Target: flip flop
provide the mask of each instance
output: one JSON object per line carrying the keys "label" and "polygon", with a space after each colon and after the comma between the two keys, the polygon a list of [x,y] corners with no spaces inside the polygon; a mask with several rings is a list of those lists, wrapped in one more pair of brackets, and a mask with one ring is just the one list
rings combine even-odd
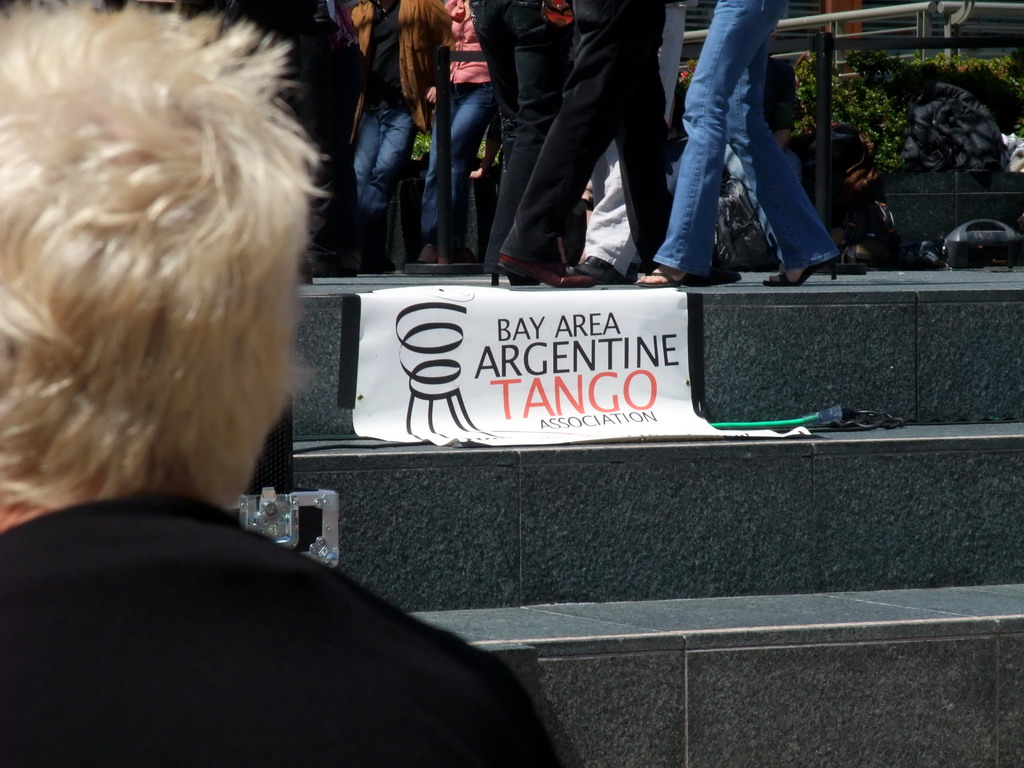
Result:
{"label": "flip flop", "polygon": [[640,282],[636,284],[643,288],[692,287],[708,287],[727,284],[739,281],[741,277],[739,272],[711,267],[708,275],[684,274],[677,278],[670,277],[656,270],[651,276],[661,277],[665,282],[659,283],[647,283]]}

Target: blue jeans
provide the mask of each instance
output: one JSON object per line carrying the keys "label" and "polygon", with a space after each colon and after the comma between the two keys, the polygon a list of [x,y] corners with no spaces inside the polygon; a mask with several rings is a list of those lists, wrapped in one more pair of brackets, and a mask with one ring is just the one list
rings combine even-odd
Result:
{"label": "blue jeans", "polygon": [[354,146],[354,161],[358,200],[357,207],[359,219],[363,264],[370,269],[388,265],[389,261],[386,252],[388,206],[411,154],[416,129],[410,112],[405,106],[365,112],[361,118]]}
{"label": "blue jeans", "polygon": [[[490,82],[477,84],[452,84],[451,163],[451,202],[453,218],[453,243],[456,248],[464,247],[468,210],[469,173],[474,169],[478,147],[497,107],[492,86]],[[423,196],[421,219],[422,244],[438,244],[437,223],[436,190],[437,173],[435,152],[431,152]]]}
{"label": "blue jeans", "polygon": [[687,93],[684,123],[689,138],[682,158],[667,237],[653,261],[700,276],[709,274],[726,142],[731,147],[743,165],[751,190],[763,209],[778,244],[780,258],[787,269],[804,268],[836,256],[837,249],[784,156],[763,116],[763,92],[771,32],[786,8],[786,0],[719,0],[694,76]]}
{"label": "blue jeans", "polygon": [[[726,151],[725,166],[728,174],[740,181],[746,186],[752,203],[755,209],[758,220],[771,246],[777,249],[777,243],[764,210],[755,196],[750,190],[750,181],[747,177],[747,171],[730,146]],[[802,173],[802,165],[798,156],[791,150],[787,148],[783,153],[791,172],[799,179]]]}

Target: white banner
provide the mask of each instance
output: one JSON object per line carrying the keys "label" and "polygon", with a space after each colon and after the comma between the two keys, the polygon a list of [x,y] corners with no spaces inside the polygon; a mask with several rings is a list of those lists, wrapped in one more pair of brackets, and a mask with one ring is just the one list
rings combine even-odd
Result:
{"label": "white banner", "polygon": [[441,445],[462,442],[496,445],[532,445],[651,438],[706,438],[734,434],[717,431],[695,413],[689,371],[687,294],[675,290],[537,291],[430,286],[382,290],[360,295],[358,362],[353,417],[356,434],[397,442],[429,442]]}

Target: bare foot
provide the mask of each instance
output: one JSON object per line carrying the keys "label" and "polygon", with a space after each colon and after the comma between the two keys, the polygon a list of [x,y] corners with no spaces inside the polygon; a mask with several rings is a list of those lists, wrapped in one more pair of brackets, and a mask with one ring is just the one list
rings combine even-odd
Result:
{"label": "bare foot", "polygon": [[650,274],[639,279],[636,284],[651,287],[674,287],[679,286],[688,273],[664,265],[658,267]]}

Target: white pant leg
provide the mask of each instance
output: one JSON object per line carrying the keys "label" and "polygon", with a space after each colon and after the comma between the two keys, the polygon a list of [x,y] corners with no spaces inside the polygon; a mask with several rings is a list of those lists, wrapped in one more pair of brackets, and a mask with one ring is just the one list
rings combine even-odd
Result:
{"label": "white pant leg", "polygon": [[[630,232],[623,185],[617,149],[613,142],[596,166],[592,179],[594,207],[588,226],[584,253],[612,264],[620,274],[625,275],[631,263],[640,261]],[[675,86],[677,81],[685,27],[686,8],[668,4],[659,59],[661,79],[666,98],[666,123],[671,119]]]}
{"label": "white pant leg", "polygon": [[586,235],[585,254],[612,264],[620,274],[625,275],[631,262],[638,258],[630,230],[617,148],[613,142],[596,167],[592,182],[595,204],[589,222]]}

